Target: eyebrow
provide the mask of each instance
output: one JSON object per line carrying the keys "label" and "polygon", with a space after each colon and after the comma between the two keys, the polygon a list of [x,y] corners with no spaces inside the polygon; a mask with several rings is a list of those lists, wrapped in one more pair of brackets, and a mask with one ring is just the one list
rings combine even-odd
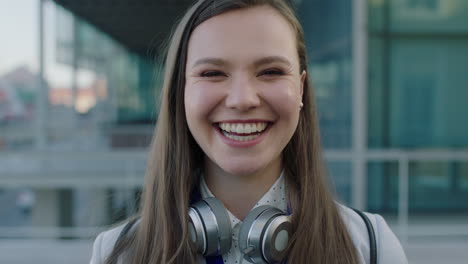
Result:
{"label": "eyebrow", "polygon": [[285,57],[281,56],[267,56],[269,57],[264,57],[254,62],[254,65],[258,67],[259,66],[266,64],[274,63],[275,62],[279,62],[285,64],[290,67],[292,65],[290,61]]}
{"label": "eyebrow", "polygon": [[[287,66],[291,67],[291,63],[286,57],[280,56],[269,56],[258,59],[252,64],[256,67],[258,67],[265,64],[271,64],[269,63],[279,62],[287,65]],[[223,66],[229,64],[229,62],[223,59],[219,58],[206,57],[208,58],[203,58],[198,60],[194,63],[192,67],[195,67],[202,64],[209,64],[219,66]]]}
{"label": "eyebrow", "polygon": [[224,60],[219,58],[203,58],[198,60],[193,64],[192,68],[202,64],[210,64],[218,66],[222,66],[226,64],[228,64],[227,61]]}

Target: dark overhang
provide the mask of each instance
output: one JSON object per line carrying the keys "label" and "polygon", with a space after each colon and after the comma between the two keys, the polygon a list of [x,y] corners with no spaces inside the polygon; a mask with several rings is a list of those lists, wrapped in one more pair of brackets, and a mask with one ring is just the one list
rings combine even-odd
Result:
{"label": "dark overhang", "polygon": [[193,0],[53,0],[58,4],[89,23],[119,42],[130,50],[144,56],[154,56],[161,44],[167,39],[176,22],[187,8],[195,1]]}

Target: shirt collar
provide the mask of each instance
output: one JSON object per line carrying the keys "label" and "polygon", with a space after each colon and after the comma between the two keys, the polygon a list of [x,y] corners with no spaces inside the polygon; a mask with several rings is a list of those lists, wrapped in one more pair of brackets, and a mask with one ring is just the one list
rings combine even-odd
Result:
{"label": "shirt collar", "polygon": [[[279,178],[276,181],[266,193],[262,197],[255,205],[252,209],[262,205],[268,205],[273,206],[281,210],[286,213],[287,211],[287,202],[285,189],[284,176],[284,171],[282,171]],[[202,198],[215,197],[209,189],[203,176],[200,179],[200,191]],[[237,217],[227,210],[232,223],[236,223],[241,222]]]}

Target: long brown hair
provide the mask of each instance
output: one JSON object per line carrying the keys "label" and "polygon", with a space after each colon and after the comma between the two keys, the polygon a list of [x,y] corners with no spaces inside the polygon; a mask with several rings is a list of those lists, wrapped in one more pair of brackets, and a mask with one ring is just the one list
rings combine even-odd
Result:
{"label": "long brown hair", "polygon": [[[165,63],[165,71],[158,122],[150,150],[140,213],[141,220],[136,231],[117,243],[106,263],[116,263],[120,256],[125,259],[124,263],[140,264],[155,263],[196,263],[197,254],[190,242],[188,232],[188,211],[191,193],[198,187],[199,177],[197,171],[203,170],[203,152],[193,138],[188,128],[184,108],[185,68],[189,38],[194,29],[200,24],[210,18],[228,11],[262,5],[270,6],[279,12],[291,25],[295,32],[301,72],[307,69],[307,61],[303,30],[292,9],[284,0],[201,0],[189,9],[178,25],[171,39]],[[357,253],[331,193],[326,178],[326,171],[322,155],[316,106],[312,89],[306,76],[303,94],[303,108],[300,114],[297,130],[283,151],[283,163],[290,204],[293,213],[292,218],[294,232],[288,250],[287,259],[289,263],[323,263],[358,264]]]}

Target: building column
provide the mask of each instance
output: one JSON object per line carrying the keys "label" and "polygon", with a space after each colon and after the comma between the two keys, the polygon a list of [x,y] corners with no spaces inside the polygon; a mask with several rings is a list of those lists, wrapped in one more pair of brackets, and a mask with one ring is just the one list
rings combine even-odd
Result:
{"label": "building column", "polygon": [[352,192],[351,204],[355,208],[363,210],[367,208],[367,188],[366,184],[367,176],[366,162],[367,138],[367,43],[368,39],[367,32],[367,4],[366,0],[353,0],[352,27],[352,34],[353,38],[352,47],[352,59],[353,63],[352,84],[352,125],[353,129],[352,138],[353,165]]}

